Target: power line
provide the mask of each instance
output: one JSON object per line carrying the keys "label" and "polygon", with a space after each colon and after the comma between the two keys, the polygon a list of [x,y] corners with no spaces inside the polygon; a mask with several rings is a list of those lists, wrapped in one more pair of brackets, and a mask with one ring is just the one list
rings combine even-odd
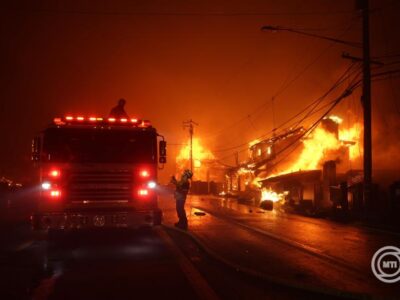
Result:
{"label": "power line", "polygon": [[[257,138],[258,139],[262,138],[282,127],[290,122],[302,114],[308,109],[317,103],[318,103],[323,100],[332,92],[342,84],[349,77],[345,75],[350,72],[352,68],[357,64],[355,63],[351,63],[351,64],[345,71],[337,80],[333,85],[333,86],[328,89],[328,91],[308,105],[303,109],[299,112],[275,128],[265,133]],[[234,146],[222,149],[213,150],[213,152],[222,152],[231,150],[243,147],[244,146],[249,144],[249,140],[248,142],[239,144],[239,145]],[[354,73],[350,73],[349,76],[350,76]]]}
{"label": "power line", "polygon": [[143,12],[135,11],[100,11],[78,10],[64,10],[42,9],[18,9],[6,8],[3,11],[22,13],[55,14],[69,14],[92,15],[123,15],[132,16],[130,15],[139,16],[204,16],[227,17],[256,16],[275,16],[296,15],[300,16],[321,15],[350,14],[354,14],[354,11],[316,11],[300,12],[296,11],[280,12],[151,12],[141,11]]}
{"label": "power line", "polygon": [[397,70],[392,70],[378,73],[372,74],[371,75],[372,78],[377,77],[389,75],[394,74],[400,73],[400,69],[395,69]]}
{"label": "power line", "polygon": [[[298,127],[304,121],[316,113],[317,113],[325,108],[335,102],[335,100],[326,104],[321,107],[317,109],[317,108],[322,102],[326,96],[338,87],[353,75],[353,74],[359,70],[354,70],[345,76],[346,73],[351,69],[353,65],[352,64],[341,77],[337,81],[332,88],[327,91],[324,95],[317,99],[312,103],[305,108],[294,116],[280,125],[286,124],[293,120],[298,116],[305,112],[309,107],[313,106],[302,119],[295,123],[292,123],[282,130],[284,131],[289,129]],[[362,73],[359,71],[353,78],[350,82],[348,86],[351,86],[359,76]],[[268,134],[265,134],[259,138],[262,138]]]}
{"label": "power line", "polygon": [[[332,104],[326,112],[308,129],[297,139],[292,143],[280,150],[276,155],[278,155],[292,146],[309,132],[313,130],[314,130],[321,120],[325,117],[345,98],[352,94],[353,91],[359,86],[358,82],[354,83],[353,83],[346,88],[346,90],[337,98],[333,101],[332,100]],[[231,155],[220,158],[218,161],[228,158]],[[248,149],[244,149],[244,150],[239,151],[240,153]]]}
{"label": "power line", "polygon": [[290,148],[290,147],[295,146],[294,148],[289,151],[286,155],[272,165],[271,167],[274,167],[283,161],[298,148],[301,144],[297,143],[304,138],[306,138],[316,129],[319,124],[337,105],[345,98],[349,96],[352,92],[353,91],[348,89],[336,100],[335,100],[331,107],[315,122],[305,131],[298,138],[275,154],[277,156],[281,154]]}
{"label": "power line", "polygon": [[[314,111],[319,111],[317,109],[324,99],[326,97],[337,88],[354,74],[354,72],[355,72],[359,71],[356,69],[351,72],[350,71],[355,65],[356,67],[356,63],[352,63],[349,67],[335,83],[328,91],[306,108],[308,109],[308,107],[312,106],[312,110],[311,108],[310,111],[305,114],[305,116],[296,123],[295,124],[291,124],[290,127],[296,127],[298,126],[310,116],[314,114]],[[361,73],[359,72],[356,76],[356,79]],[[350,73],[348,74],[346,76],[346,73]],[[304,109],[303,112],[305,111]]]}
{"label": "power line", "polygon": [[[336,107],[339,103],[343,98],[339,100],[339,102],[335,102],[327,112],[320,118],[303,134],[291,144],[283,149],[274,155],[279,155],[299,141],[304,138],[307,138],[316,128],[321,121],[332,111],[334,107]],[[300,146],[300,142],[289,152],[285,156],[275,163],[274,163],[273,167],[277,165],[283,161]]]}
{"label": "power line", "polygon": [[[304,137],[308,136],[329,113],[344,99],[352,94],[355,88],[357,88],[357,83],[354,83],[348,87],[342,94],[342,95],[338,97],[324,114],[315,122],[301,135],[294,141],[290,144],[287,146],[283,148],[278,152],[274,155],[278,155],[282,153],[286,150],[288,149]],[[274,164],[275,165],[276,165],[286,159],[288,155],[289,155],[295,150],[293,149],[292,151],[283,158]]]}
{"label": "power line", "polygon": [[389,55],[385,55],[373,57],[371,58],[375,59],[385,59],[396,58],[400,57],[400,54],[390,54]]}
{"label": "power line", "polygon": [[[220,135],[227,130],[232,128],[236,126],[244,121],[249,119],[253,115],[259,115],[265,112],[265,110],[271,102],[276,100],[276,98],[282,94],[295,82],[315,64],[329,49],[336,45],[333,41],[317,55],[314,59],[304,66],[304,68],[294,77],[288,82],[284,81],[280,88],[274,93],[274,95],[261,105],[259,106],[246,116],[240,119],[236,122],[225,128],[220,130],[214,135],[209,135],[208,137],[214,137]],[[354,24],[354,19],[344,30],[338,37],[340,38],[352,28]]]}

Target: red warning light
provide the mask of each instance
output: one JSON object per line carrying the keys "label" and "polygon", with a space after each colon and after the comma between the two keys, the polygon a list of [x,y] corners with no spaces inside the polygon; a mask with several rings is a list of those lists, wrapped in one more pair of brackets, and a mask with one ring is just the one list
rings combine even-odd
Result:
{"label": "red warning light", "polygon": [[55,124],[62,124],[62,119],[60,118],[54,118],[54,120],[53,120]]}
{"label": "red warning light", "polygon": [[148,120],[142,120],[140,124],[137,126],[142,127],[149,127],[151,126],[151,122]]}
{"label": "red warning light", "polygon": [[151,124],[149,120],[143,120],[135,118],[118,118],[112,117],[104,118],[93,116],[94,115],[88,116],[81,116],[83,115],[77,116],[68,115],[61,118],[54,118],[53,120],[56,125],[64,125],[74,123],[86,124],[90,122],[90,123],[101,122],[101,123],[105,121],[109,123],[117,123],[120,125],[126,125],[131,124],[142,128],[151,127]]}
{"label": "red warning light", "polygon": [[148,196],[149,194],[149,190],[145,189],[139,189],[138,191],[138,195],[141,196]]}
{"label": "red warning light", "polygon": [[139,174],[140,174],[141,177],[146,178],[150,176],[150,172],[147,170],[141,170]]}
{"label": "red warning light", "polygon": [[59,170],[55,169],[54,169],[49,172],[49,176],[54,177],[52,178],[56,178],[60,177],[61,173]]}

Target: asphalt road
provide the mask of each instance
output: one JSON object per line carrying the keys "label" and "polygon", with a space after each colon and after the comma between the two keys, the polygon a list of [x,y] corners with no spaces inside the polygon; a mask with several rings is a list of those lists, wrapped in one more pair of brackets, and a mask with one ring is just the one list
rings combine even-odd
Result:
{"label": "asphalt road", "polygon": [[399,284],[390,285],[381,283],[372,275],[369,265],[370,257],[380,246],[389,244],[400,246],[398,235],[369,229],[358,226],[341,224],[321,219],[314,219],[285,214],[279,211],[268,212],[230,200],[212,197],[189,197],[187,205],[190,231],[184,232],[169,228],[176,220],[173,197],[167,195],[160,198],[160,205],[164,211],[164,226],[151,229],[135,230],[119,230],[72,232],[57,241],[47,242],[45,232],[33,233],[27,224],[22,223],[0,227],[0,299],[96,299],[137,298],[158,299],[162,298],[187,299],[299,299],[354,297],[382,297],[396,298],[400,293]]}
{"label": "asphalt road", "polygon": [[45,233],[30,235],[28,225],[17,227],[16,234],[21,234],[20,244],[17,243],[15,237],[9,242],[7,251],[2,248],[0,270],[0,299],[116,299],[120,298],[159,299],[275,299],[307,299],[312,293],[255,279],[230,268],[209,257],[205,252],[184,233],[161,228],[146,230],[123,230],[89,231],[78,233],[70,233],[58,241],[48,242],[45,238]]}
{"label": "asphalt road", "polygon": [[[332,295],[339,295],[349,297],[382,297],[397,298],[400,293],[400,283],[389,284],[381,282],[371,272],[371,260],[375,252],[382,247],[390,245],[400,247],[400,234],[369,228],[354,224],[345,224],[323,219],[304,217],[285,213],[278,208],[273,211],[265,211],[253,206],[240,203],[236,200],[213,197],[192,196],[188,199],[187,208],[189,219],[189,232],[211,252],[220,259],[249,273],[261,276],[271,282]],[[159,199],[165,213],[165,223],[172,223],[174,219],[173,206],[168,197]]]}

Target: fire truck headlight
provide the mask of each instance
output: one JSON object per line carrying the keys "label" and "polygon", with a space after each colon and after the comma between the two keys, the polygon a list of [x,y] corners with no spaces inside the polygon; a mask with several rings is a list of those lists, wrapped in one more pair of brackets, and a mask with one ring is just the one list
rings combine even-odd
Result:
{"label": "fire truck headlight", "polygon": [[148,188],[152,189],[156,188],[157,184],[155,183],[157,182],[152,181],[148,182],[147,187],[148,185]]}
{"label": "fire truck headlight", "polygon": [[61,196],[61,191],[57,190],[53,190],[50,192],[50,196],[54,198],[57,198]]}
{"label": "fire truck headlight", "polygon": [[43,182],[41,186],[42,186],[42,189],[47,190],[49,190],[51,187],[51,183],[47,182]]}

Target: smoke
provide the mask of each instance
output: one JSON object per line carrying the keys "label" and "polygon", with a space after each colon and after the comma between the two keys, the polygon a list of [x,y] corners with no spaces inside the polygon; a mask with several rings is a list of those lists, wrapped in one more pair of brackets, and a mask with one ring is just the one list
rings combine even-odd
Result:
{"label": "smoke", "polygon": [[373,124],[373,165],[374,169],[398,170],[400,174],[400,120],[398,115],[389,114],[377,119]]}

